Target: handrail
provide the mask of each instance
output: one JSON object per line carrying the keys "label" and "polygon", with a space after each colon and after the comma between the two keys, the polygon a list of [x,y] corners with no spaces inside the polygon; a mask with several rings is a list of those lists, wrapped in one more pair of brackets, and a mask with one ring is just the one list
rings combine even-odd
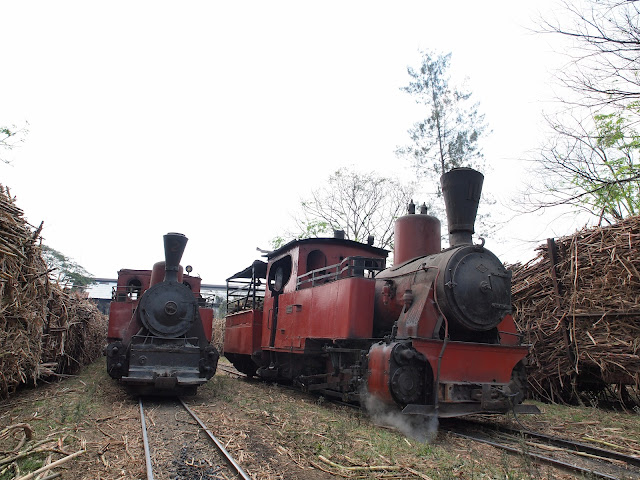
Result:
{"label": "handrail", "polygon": [[[139,301],[144,292],[142,288],[143,287],[131,285],[117,285],[112,287],[112,296],[111,301],[116,302]],[[215,294],[210,294],[204,295],[201,293],[193,292],[194,297],[198,302],[198,307],[212,308],[215,303]]]}
{"label": "handrail", "polygon": [[362,277],[373,278],[376,272],[384,270],[386,261],[382,258],[355,256],[350,256],[341,261],[340,263],[329,266],[316,269],[299,276],[297,280],[296,289],[312,287],[321,284],[329,283],[340,279],[354,277]]}
{"label": "handrail", "polygon": [[261,307],[264,301],[265,292],[265,288],[264,284],[258,284],[253,280],[237,280],[227,282],[227,313],[233,313],[246,310],[257,309]]}

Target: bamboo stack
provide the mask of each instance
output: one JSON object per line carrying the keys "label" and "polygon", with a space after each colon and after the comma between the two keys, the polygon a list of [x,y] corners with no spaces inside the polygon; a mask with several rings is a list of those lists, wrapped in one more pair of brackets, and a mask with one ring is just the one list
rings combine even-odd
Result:
{"label": "bamboo stack", "polygon": [[[603,393],[615,393],[623,403],[637,402],[640,380],[640,216],[630,218],[613,226],[584,229],[571,236],[564,237],[537,248],[537,257],[524,265],[512,266],[513,276],[512,291],[516,322],[532,347],[529,363],[529,383],[535,395],[548,400],[574,403],[593,399]],[[558,251],[554,256],[554,244]]]}
{"label": "bamboo stack", "polygon": [[101,354],[106,336],[106,319],[89,300],[78,294],[65,292],[61,287],[50,281],[48,268],[43,258],[40,245],[42,224],[35,231],[24,218],[22,210],[17,208],[8,188],[0,186],[0,398],[5,398],[20,385],[29,383],[36,384],[38,380],[55,375],[74,373],[82,365],[91,362]]}

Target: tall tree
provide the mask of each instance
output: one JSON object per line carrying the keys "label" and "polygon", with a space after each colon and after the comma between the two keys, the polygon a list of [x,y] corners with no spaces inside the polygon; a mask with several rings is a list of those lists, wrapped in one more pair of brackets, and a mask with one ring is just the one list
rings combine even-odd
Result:
{"label": "tall tree", "polygon": [[381,176],[375,173],[364,173],[344,168],[330,176],[326,185],[312,191],[309,198],[303,199],[301,203],[301,214],[295,218],[296,230],[275,238],[272,242],[273,248],[278,248],[291,239],[299,239],[333,234],[333,230],[343,230],[347,239],[363,242],[367,241],[368,236],[374,236],[375,245],[381,248],[391,248],[393,244],[394,222],[397,217],[405,214],[413,192],[413,185],[405,185],[398,181]]}
{"label": "tall tree", "polygon": [[72,289],[82,289],[94,283],[93,277],[81,266],[71,259],[60,252],[46,245],[42,245],[43,257],[51,270],[57,274],[57,282]]}
{"label": "tall tree", "polygon": [[640,118],[640,11],[636,2],[613,0],[586,0],[576,3],[563,0],[562,21],[552,20],[542,21],[542,29],[570,42],[561,47],[570,60],[556,75],[562,86],[559,113],[546,117],[550,132],[533,164],[540,174],[532,176],[538,183],[528,185],[526,203],[535,209],[564,205],[587,212],[598,217],[600,221],[614,221],[640,213],[640,169],[638,157],[640,150],[640,137],[636,127]]}
{"label": "tall tree", "polygon": [[471,102],[471,92],[452,86],[449,72],[451,53],[445,55],[424,51],[421,55],[421,62],[419,68],[408,67],[407,71],[411,79],[408,85],[401,89],[414,97],[416,102],[423,105],[428,115],[424,120],[417,122],[408,131],[412,143],[396,150],[398,156],[410,159],[419,172],[436,178],[453,168],[464,166],[480,167],[483,157],[478,140],[486,130],[484,116],[478,113],[478,104]]}

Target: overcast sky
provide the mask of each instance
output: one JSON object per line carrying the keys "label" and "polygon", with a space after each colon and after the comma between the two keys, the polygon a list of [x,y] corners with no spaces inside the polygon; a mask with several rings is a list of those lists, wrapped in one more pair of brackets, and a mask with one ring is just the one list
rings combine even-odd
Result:
{"label": "overcast sky", "polygon": [[570,234],[577,226],[555,221],[554,213],[512,219],[513,213],[501,206],[527,174],[524,159],[540,140],[541,112],[547,109],[553,70],[562,64],[548,37],[531,33],[537,16],[550,14],[553,2],[473,1],[411,2],[273,2],[159,1],[65,2],[0,2],[0,44],[2,48],[0,84],[0,125],[29,123],[29,133],[21,147],[10,151],[11,165],[0,164],[0,183],[8,186],[31,225],[44,221],[43,241],[76,261],[97,277],[115,277],[120,268],[148,268],[163,257],[161,236],[170,231],[183,232],[190,240],[183,260],[207,283],[219,283],[257,258],[256,247],[269,248],[269,241],[288,227],[299,200],[341,166],[406,175],[408,166],[394,156],[394,149],[408,142],[407,129],[422,116],[411,97],[399,89],[408,83],[407,65],[418,65],[420,48],[452,53],[454,75],[465,75],[493,133],[484,143],[485,158],[493,170],[486,172],[485,190],[499,199],[492,216],[507,224],[486,246],[509,262],[528,260],[545,237]]}

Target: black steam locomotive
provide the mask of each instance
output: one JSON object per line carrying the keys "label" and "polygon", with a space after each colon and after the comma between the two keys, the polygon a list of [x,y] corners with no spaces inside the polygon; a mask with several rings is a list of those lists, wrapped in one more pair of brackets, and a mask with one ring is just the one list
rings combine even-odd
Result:
{"label": "black steam locomotive", "polygon": [[[187,237],[178,233],[170,233],[164,236],[165,261],[156,263],[151,270],[139,270],[123,269],[118,272],[118,281],[113,293],[109,316],[107,358],[108,374],[140,394],[194,395],[197,387],[211,378],[216,371],[219,354],[214,346],[210,344],[212,333],[213,309],[200,294],[201,278],[183,274],[183,269],[179,264],[187,242]],[[187,272],[192,271],[188,265]]]}

